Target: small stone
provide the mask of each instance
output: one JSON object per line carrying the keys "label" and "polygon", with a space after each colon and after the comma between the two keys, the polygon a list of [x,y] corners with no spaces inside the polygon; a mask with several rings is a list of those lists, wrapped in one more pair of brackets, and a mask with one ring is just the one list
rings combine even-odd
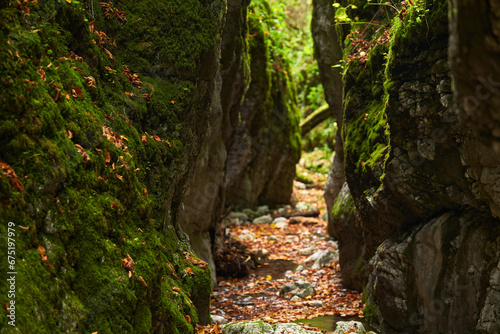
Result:
{"label": "small stone", "polygon": [[299,301],[302,299],[296,295],[294,296],[289,300],[293,302]]}
{"label": "small stone", "polygon": [[334,334],[342,334],[351,333],[355,334],[360,333],[358,334],[364,333],[366,332],[364,327],[362,323],[357,321],[340,321],[336,323],[336,328],[334,332]]}
{"label": "small stone", "polygon": [[283,222],[281,221],[275,224],[276,229],[277,228],[282,229],[287,229],[289,226],[287,222]]}
{"label": "small stone", "polygon": [[297,181],[296,180],[295,184],[297,188],[302,190],[306,189],[306,185],[304,183]]}
{"label": "small stone", "polygon": [[272,236],[269,236],[268,240],[273,241],[277,241],[280,239],[276,236],[274,235],[270,235]]}
{"label": "small stone", "polygon": [[301,298],[306,298],[306,297],[314,294],[314,289],[311,283],[310,283],[306,281],[298,281],[296,282],[290,282],[281,287],[279,294],[282,295],[286,295],[290,292],[293,296],[297,296]]}
{"label": "small stone", "polygon": [[217,315],[211,315],[212,321],[215,324],[226,324],[228,321],[224,317]]}
{"label": "small stone", "polygon": [[318,251],[316,252],[304,261],[304,265],[310,263],[314,261],[314,263],[311,268],[314,269],[318,269],[325,266],[331,261],[339,260],[338,259],[338,252],[336,252],[332,250],[326,250],[322,251]]}
{"label": "small stone", "polygon": [[278,217],[273,220],[273,224],[277,224],[278,223],[283,222],[287,223],[287,219],[283,217]]}
{"label": "small stone", "polygon": [[311,301],[310,304],[311,306],[316,307],[321,307],[323,305],[321,301]]}
{"label": "small stone", "polygon": [[270,211],[268,206],[267,205],[263,205],[258,207],[256,212],[260,215],[260,216],[269,214]]}
{"label": "small stone", "polygon": [[247,221],[249,220],[247,214],[242,212],[232,212],[229,214],[229,218],[232,220],[234,220],[238,219],[243,221]]}
{"label": "small stone", "polygon": [[295,207],[296,210],[299,211],[305,211],[309,210],[309,205],[307,203],[303,202],[298,202]]}
{"label": "small stone", "polygon": [[303,271],[304,270],[304,266],[303,265],[299,265],[295,270],[296,271]]}
{"label": "small stone", "polygon": [[253,221],[254,224],[268,224],[272,223],[273,219],[272,218],[268,213],[267,215],[261,216],[257,218],[256,217]]}
{"label": "small stone", "polygon": [[299,254],[302,255],[310,255],[314,253],[315,249],[314,247],[309,247],[307,248],[306,248],[299,250]]}
{"label": "small stone", "polygon": [[260,216],[259,214],[251,209],[247,209],[249,208],[242,210],[242,212],[246,214],[249,220],[255,219],[256,218]]}

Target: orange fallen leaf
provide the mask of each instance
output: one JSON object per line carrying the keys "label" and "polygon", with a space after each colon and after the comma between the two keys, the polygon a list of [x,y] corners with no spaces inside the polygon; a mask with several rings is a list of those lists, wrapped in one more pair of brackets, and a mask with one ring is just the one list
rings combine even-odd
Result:
{"label": "orange fallen leaf", "polygon": [[194,276],[195,275],[193,269],[189,267],[186,268],[187,273],[188,273],[192,276]]}
{"label": "orange fallen leaf", "polygon": [[65,133],[68,138],[71,139],[73,138],[73,134],[71,130],[65,130]]}
{"label": "orange fallen leaf", "polygon": [[105,48],[103,48],[104,50],[110,58],[111,59],[113,59],[113,56],[111,52]]}
{"label": "orange fallen leaf", "polygon": [[161,138],[159,136],[155,135],[154,137],[153,135],[153,139],[158,142],[162,142]]}
{"label": "orange fallen leaf", "polygon": [[143,188],[143,194],[146,196],[148,196],[148,192],[146,188]]}
{"label": "orange fallen leaf", "polygon": [[105,148],[105,162],[108,163],[109,163],[111,158],[109,153]]}
{"label": "orange fallen leaf", "polygon": [[84,166],[86,166],[88,162],[90,159],[87,152],[85,150],[82,146],[78,144],[74,144],[75,147],[77,148],[83,159]]}
{"label": "orange fallen leaf", "polygon": [[191,319],[189,315],[185,315],[185,318],[188,323],[191,323]]}
{"label": "orange fallen leaf", "polygon": [[172,290],[176,292],[180,292],[180,289],[177,287],[173,287]]}
{"label": "orange fallen leaf", "polygon": [[43,261],[47,261],[46,251],[44,247],[40,245],[39,245],[37,249],[38,249],[40,257],[42,261],[43,263]]}
{"label": "orange fallen leaf", "polygon": [[120,174],[115,174],[118,179],[120,179],[120,181],[125,182],[123,180],[123,176],[119,175]]}
{"label": "orange fallen leaf", "polygon": [[147,137],[148,136],[144,135],[142,137],[142,139],[141,139],[144,144],[147,144]]}
{"label": "orange fallen leaf", "polygon": [[65,96],[67,100],[70,100],[70,96],[68,92],[65,91]]}

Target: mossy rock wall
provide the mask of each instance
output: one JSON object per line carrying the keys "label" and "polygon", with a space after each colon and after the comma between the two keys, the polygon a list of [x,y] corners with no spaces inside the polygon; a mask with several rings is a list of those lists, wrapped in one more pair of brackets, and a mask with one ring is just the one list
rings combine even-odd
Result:
{"label": "mossy rock wall", "polygon": [[291,78],[288,62],[280,53],[270,33],[273,28],[271,19],[273,14],[268,4],[264,1],[256,1],[249,6],[247,43],[250,72],[250,82],[242,103],[236,114],[231,112],[232,118],[238,116],[238,123],[230,139],[226,169],[226,205],[241,208],[254,207],[258,204],[275,205],[289,203],[295,174],[295,165],[300,157],[300,137],[299,118],[295,88]]}
{"label": "mossy rock wall", "polygon": [[[487,130],[496,126],[486,109],[492,104],[497,105],[495,79],[471,93],[468,77],[485,77],[484,67],[490,66],[493,74],[498,53],[489,41],[487,54],[481,48],[471,49],[463,28],[467,18],[478,24],[481,20],[477,13],[485,10],[483,4],[468,12],[465,2],[455,1],[449,9],[447,1],[428,0],[396,3],[397,12],[384,3],[368,4],[364,1],[342,1],[341,6],[349,6],[345,12],[352,20],[347,27],[344,53],[344,115],[345,165],[346,179],[353,202],[338,199],[331,214],[338,217],[336,230],[346,232],[346,223],[351,232],[338,234],[341,260],[346,285],[361,290],[365,282],[370,313],[380,325],[383,333],[439,333],[443,332],[494,333],[498,330],[498,322],[492,315],[500,309],[491,302],[498,298],[497,267],[500,252],[498,222],[498,194],[495,189],[498,172],[498,155],[495,144],[496,134]],[[468,97],[485,97],[487,91],[490,98],[471,114],[463,113]],[[467,74],[462,59],[469,59],[475,74]],[[450,73],[449,54],[456,65]],[[359,43],[360,35],[368,44]],[[455,36],[450,40],[449,27]],[[470,59],[469,52],[478,56]],[[374,23],[366,25],[355,21]],[[354,213],[349,214],[354,203]]]}
{"label": "mossy rock wall", "polygon": [[[16,279],[15,328],[2,321],[0,333],[193,333],[195,324],[209,322],[210,270],[192,256],[184,234],[178,227],[178,212],[199,151],[206,135],[218,63],[218,47],[226,3],[189,0],[181,3],[161,3],[153,1],[80,2],[76,1],[30,2],[5,2],[0,5],[1,26],[0,157],[3,171],[0,175],[0,204],[1,253],[7,255],[7,235],[10,221],[15,234]],[[6,261],[3,261],[0,289],[7,303]],[[134,260],[133,273],[124,267],[127,254]]]}

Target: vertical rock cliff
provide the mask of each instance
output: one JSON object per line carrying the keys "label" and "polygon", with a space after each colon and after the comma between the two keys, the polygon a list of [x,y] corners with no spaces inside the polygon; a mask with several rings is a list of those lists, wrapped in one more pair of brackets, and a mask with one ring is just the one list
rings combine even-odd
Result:
{"label": "vertical rock cliff", "polygon": [[300,135],[296,95],[287,60],[282,57],[272,38],[268,36],[271,26],[261,21],[274,15],[265,1],[257,1],[250,6],[248,1],[230,1],[223,30],[221,50],[221,65],[217,74],[216,87],[211,108],[207,138],[203,144],[196,167],[195,175],[190,185],[181,216],[181,226],[188,235],[197,254],[211,265],[214,283],[216,271],[212,253],[220,239],[220,220],[227,208],[253,208],[259,204],[282,204],[290,201],[296,164],[300,157]]}
{"label": "vertical rock cliff", "polygon": [[[179,225],[179,215],[185,192],[198,166],[198,157],[207,139],[213,140],[212,119],[217,117],[215,92],[218,88],[218,78],[222,30],[226,8],[226,2],[189,0],[181,3],[119,1],[3,2],[0,6],[1,81],[0,100],[0,207],[1,253],[15,255],[10,270],[2,263],[1,291],[8,291],[5,272],[15,270],[15,297],[7,302],[9,315],[15,316],[15,330],[20,333],[92,333],[193,333],[195,324],[209,322],[210,269],[194,255]],[[14,328],[2,321],[0,332],[11,333]],[[7,234],[14,240],[8,245]]]}
{"label": "vertical rock cliff", "polygon": [[[364,1],[340,2],[342,20],[351,20],[344,51],[344,119],[343,130],[346,182],[332,209],[332,231],[339,240],[340,260],[344,284],[357,289],[365,289],[366,315],[380,326],[383,333],[496,333],[499,329],[495,315],[500,312],[499,305],[493,301],[498,297],[498,269],[500,246],[496,186],[498,175],[497,121],[493,112],[498,106],[498,48],[494,5],[487,2],[452,1],[449,9],[446,1],[397,2],[395,10],[384,4],[366,6]],[[377,22],[377,25],[352,24],[356,16],[360,22]]]}

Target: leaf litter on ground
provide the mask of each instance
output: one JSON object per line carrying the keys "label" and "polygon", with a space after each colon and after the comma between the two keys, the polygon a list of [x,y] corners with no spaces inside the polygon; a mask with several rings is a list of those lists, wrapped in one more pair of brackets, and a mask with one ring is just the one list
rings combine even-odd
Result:
{"label": "leaf litter on ground", "polygon": [[[345,289],[342,285],[338,261],[330,261],[324,268],[312,269],[305,265],[302,271],[293,271],[310,256],[312,252],[329,250],[338,251],[336,242],[327,235],[327,222],[317,217],[317,224],[291,224],[281,229],[272,224],[259,224],[245,223],[241,225],[232,222],[226,231],[237,240],[244,230],[254,238],[241,238],[240,242],[252,252],[263,255],[263,262],[254,269],[250,270],[250,275],[242,278],[218,278],[218,286],[214,288],[211,303],[211,314],[221,315],[229,322],[253,320],[263,320],[270,323],[284,323],[302,319],[308,319],[320,316],[335,315],[347,318],[353,317],[363,318],[361,292]],[[305,187],[299,182],[295,181],[292,203],[304,202],[320,210],[320,216],[327,209],[323,199],[325,178],[312,175],[316,182],[313,187]],[[312,284],[316,294],[294,301],[290,300],[290,296],[279,296],[280,288],[287,283],[304,279]],[[322,331],[313,327],[305,326],[310,330]],[[286,269],[291,271],[285,275]],[[280,216],[273,212],[274,217]]]}

